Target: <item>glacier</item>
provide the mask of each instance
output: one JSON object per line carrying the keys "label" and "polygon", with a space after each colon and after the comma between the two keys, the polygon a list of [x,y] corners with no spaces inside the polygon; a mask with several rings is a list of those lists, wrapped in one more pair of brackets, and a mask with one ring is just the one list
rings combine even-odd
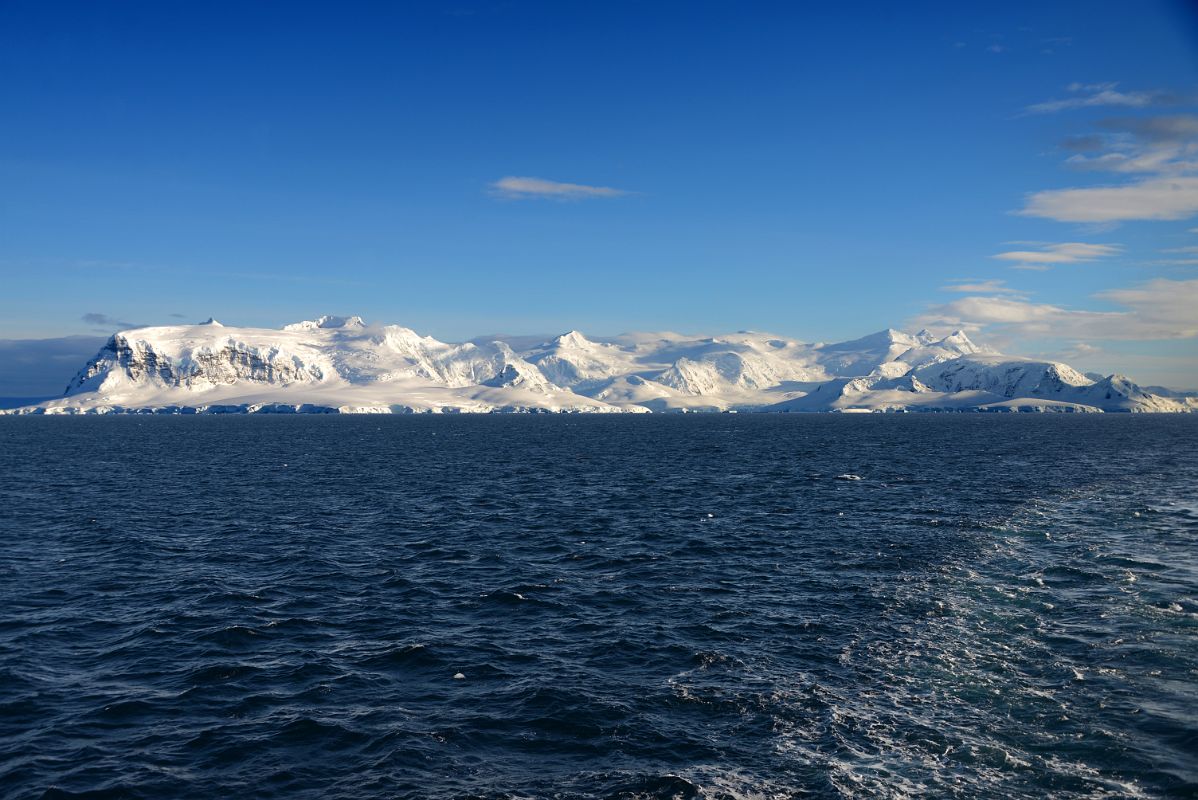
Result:
{"label": "glacier", "polygon": [[68,384],[62,397],[21,408],[0,410],[0,414],[221,413],[478,413],[821,412],[1198,412],[1198,397],[1147,390],[1123,376],[1083,374],[1064,363],[1001,354],[972,340],[961,330],[942,337],[925,330],[914,334],[890,329],[845,342],[809,343],[751,330],[705,338],[669,332],[634,333],[593,339],[576,330],[530,345],[526,337],[447,343],[398,325],[370,325],[358,316],[324,316],[275,329],[225,326],[212,318],[200,324],[137,328],[116,332]]}

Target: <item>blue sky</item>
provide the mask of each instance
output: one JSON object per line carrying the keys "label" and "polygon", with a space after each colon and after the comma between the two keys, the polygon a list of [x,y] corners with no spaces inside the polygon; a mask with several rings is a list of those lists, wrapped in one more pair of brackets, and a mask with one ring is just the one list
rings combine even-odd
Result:
{"label": "blue sky", "polygon": [[885,327],[961,327],[1012,352],[1061,358],[1084,369],[1128,372],[1141,381],[1198,387],[1198,24],[1183,3],[974,3],[135,3],[5,2],[0,14],[0,338],[52,337],[215,316],[227,323],[274,326],[324,313],[354,313],[452,340],[487,333],[768,330],[809,340],[849,338]]}

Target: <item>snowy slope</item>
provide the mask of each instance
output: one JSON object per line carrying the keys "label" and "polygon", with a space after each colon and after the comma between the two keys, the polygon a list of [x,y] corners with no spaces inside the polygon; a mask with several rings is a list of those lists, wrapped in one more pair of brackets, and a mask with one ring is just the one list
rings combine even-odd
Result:
{"label": "snowy slope", "polygon": [[1072,399],[1094,382],[1090,379],[1064,364],[998,355],[964,357],[919,368],[913,371],[912,376],[933,391],[952,392],[967,390],[984,390],[1007,398],[1022,397],[1044,397],[1048,399]]}
{"label": "snowy slope", "polygon": [[224,326],[212,319],[203,324],[131,329],[114,334],[69,384],[63,397],[9,413],[175,413],[298,412],[369,413],[448,412],[634,412],[750,410],[799,411],[1031,410],[1172,412],[1198,410],[1198,399],[1156,395],[1117,375],[1096,380],[1062,364],[1001,355],[975,344],[961,331],[945,337],[888,330],[846,342],[810,344],[768,334],[744,331],[713,338],[667,333],[630,334],[601,341],[574,331],[531,345],[518,339],[446,343],[398,325],[371,326],[358,317],[325,316],[272,329]]}
{"label": "snowy slope", "polygon": [[1148,393],[1124,377],[1115,375],[1096,381],[1064,364],[986,353],[975,353],[936,361],[892,377],[883,368],[866,377],[831,381],[802,397],[774,405],[771,410],[789,411],[902,410],[977,410],[1080,411],[1178,412],[1194,410],[1194,405],[1175,398],[1166,398]]}
{"label": "snowy slope", "polygon": [[898,361],[900,356],[910,351],[930,344],[935,339],[924,332],[914,336],[894,329],[888,329],[854,340],[837,343],[816,345],[819,361],[830,374],[840,376],[852,376],[867,375],[884,363]]}
{"label": "snowy slope", "polygon": [[635,355],[614,344],[591,341],[578,331],[571,331],[539,346],[527,353],[527,361],[532,364],[549,380],[558,385],[576,390],[597,389],[616,378],[636,371],[639,367]]}

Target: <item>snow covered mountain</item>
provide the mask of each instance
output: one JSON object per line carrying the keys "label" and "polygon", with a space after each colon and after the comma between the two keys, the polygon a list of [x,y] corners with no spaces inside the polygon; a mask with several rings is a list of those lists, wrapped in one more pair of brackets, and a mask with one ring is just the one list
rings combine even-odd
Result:
{"label": "snow covered mountain", "polygon": [[273,329],[226,327],[212,319],[202,324],[131,329],[115,334],[72,380],[61,398],[1,413],[239,413],[608,412],[763,410],[770,411],[1110,411],[1159,412],[1198,411],[1198,398],[1152,394],[1118,374],[1095,380],[1063,364],[1001,355],[974,343],[960,330],[948,336],[887,330],[847,342],[814,344],[748,331],[714,337],[693,337],[669,332],[629,334],[600,342],[574,330],[530,347],[505,341],[442,342],[397,325],[370,326],[359,317],[326,316]]}

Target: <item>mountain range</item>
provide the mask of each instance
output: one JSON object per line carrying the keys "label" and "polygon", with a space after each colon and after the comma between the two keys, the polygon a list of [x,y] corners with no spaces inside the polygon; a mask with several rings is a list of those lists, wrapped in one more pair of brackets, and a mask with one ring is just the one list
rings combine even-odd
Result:
{"label": "mountain range", "polygon": [[1198,397],[1149,391],[1123,376],[1083,374],[1063,363],[1000,354],[974,342],[961,330],[946,336],[887,330],[845,342],[815,344],[748,330],[709,338],[667,332],[630,334],[594,340],[574,330],[544,341],[500,337],[461,343],[443,342],[398,325],[368,325],[359,317],[326,316],[273,329],[223,326],[213,318],[202,324],[136,328],[115,333],[71,381],[61,397],[0,413],[19,414],[182,413],[392,413],[777,411],[782,412],[977,411],[1198,412]]}

